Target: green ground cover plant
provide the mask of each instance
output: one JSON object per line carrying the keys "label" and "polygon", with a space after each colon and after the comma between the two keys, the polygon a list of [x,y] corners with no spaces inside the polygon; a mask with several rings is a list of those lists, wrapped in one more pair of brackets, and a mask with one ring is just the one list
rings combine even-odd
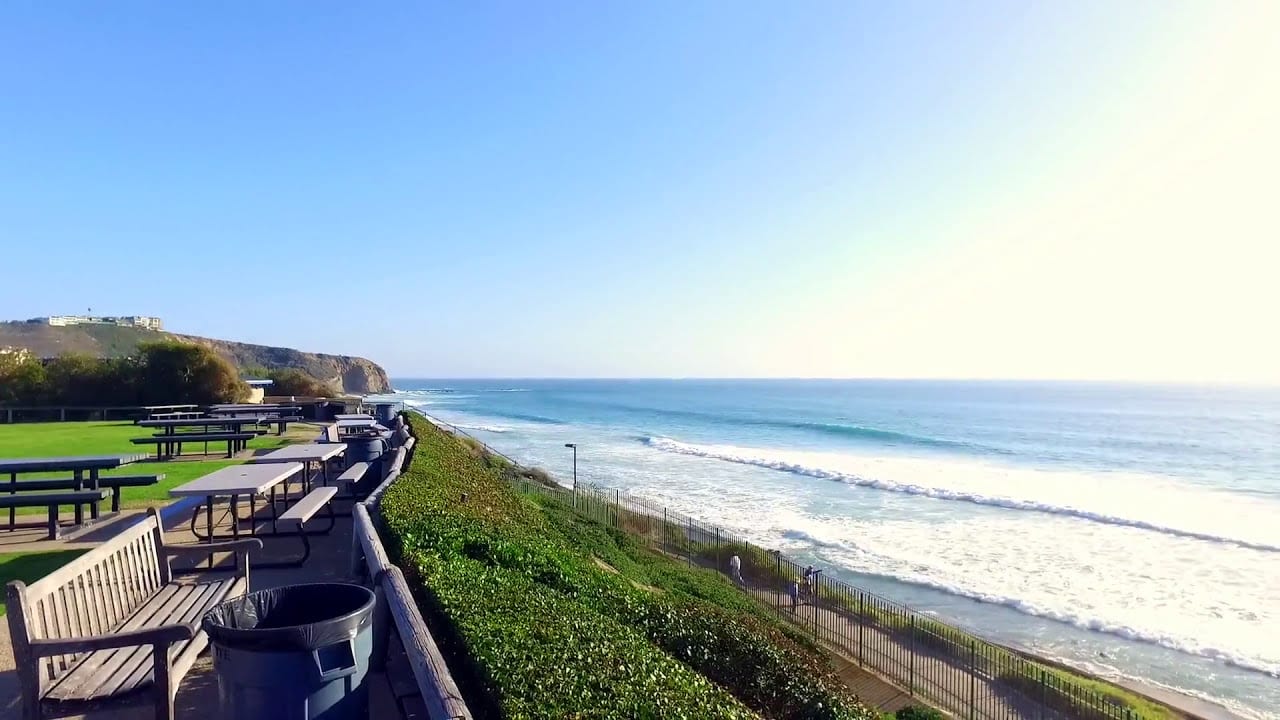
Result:
{"label": "green ground cover plant", "polygon": [[503,717],[763,717],[790,719],[870,719],[877,715],[852,697],[811,643],[722,577],[649,550],[625,532],[585,518],[555,503],[537,502],[514,491],[504,474],[510,469],[423,420],[409,418],[418,440],[411,466],[383,498],[382,514],[390,547],[414,584],[425,613],[436,628],[470,704]]}

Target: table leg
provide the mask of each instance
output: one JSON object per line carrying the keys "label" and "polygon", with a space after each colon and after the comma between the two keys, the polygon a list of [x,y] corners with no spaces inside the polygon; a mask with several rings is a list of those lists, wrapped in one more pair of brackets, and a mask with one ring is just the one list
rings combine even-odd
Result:
{"label": "table leg", "polygon": [[233,495],[229,499],[230,505],[230,509],[233,527],[232,532],[233,540],[238,540],[239,538],[238,498],[239,496]]}
{"label": "table leg", "polygon": [[256,537],[256,493],[250,495],[249,501],[250,505],[250,534]]}
{"label": "table leg", "polygon": [[[9,508],[9,531],[11,532],[15,529],[16,519],[16,508]],[[10,494],[16,494],[16,473],[10,473]]]}
{"label": "table leg", "polygon": [[[74,470],[73,477],[75,491],[79,491],[83,489],[83,470]],[[74,507],[74,521],[77,526],[83,524],[83,507],[77,503]]]}
{"label": "table leg", "polygon": [[[213,545],[214,539],[213,505],[214,501],[214,496],[206,496],[206,519],[207,535],[206,542]],[[208,562],[209,568],[213,568],[213,555],[211,552],[208,557]]]}
{"label": "table leg", "polygon": [[330,461],[320,461],[321,471],[324,486],[328,486],[330,483],[330,473],[329,469]]}
{"label": "table leg", "polygon": [[[276,494],[276,486],[272,486],[271,489],[270,499],[272,518],[272,534],[277,534],[277,522],[278,512]],[[287,479],[286,481],[286,496],[287,494]]]}

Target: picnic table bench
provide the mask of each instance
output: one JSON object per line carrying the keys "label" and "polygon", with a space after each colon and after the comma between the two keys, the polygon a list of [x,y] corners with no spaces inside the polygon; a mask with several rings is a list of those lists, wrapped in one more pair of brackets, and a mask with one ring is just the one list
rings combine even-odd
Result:
{"label": "picnic table bench", "polygon": [[183,443],[190,443],[226,442],[227,447],[226,457],[231,458],[238,451],[246,447],[248,441],[258,436],[255,432],[212,432],[210,433],[195,433],[161,434],[149,437],[132,439],[131,443],[139,445],[156,445],[156,459],[167,456],[173,457],[181,454]]}
{"label": "picnic table bench", "polygon": [[[106,489],[88,489],[63,492],[47,492],[14,494],[0,497],[0,508],[8,508],[12,515],[17,508],[32,507],[47,507],[48,514],[47,519],[49,539],[58,539],[61,535],[59,515],[60,508],[65,505],[72,505],[76,514],[81,518],[78,524],[83,520],[82,509],[87,505],[90,509],[90,518],[96,521],[99,517],[99,505],[111,492]],[[16,525],[11,521],[10,530]]]}
{"label": "picnic table bench", "polygon": [[[151,688],[156,719],[168,720],[174,716],[174,697],[180,681],[209,642],[198,624],[203,614],[223,600],[243,595],[248,589],[249,550],[261,548],[261,540],[250,538],[226,543],[195,545],[167,545],[158,513],[152,508],[143,520],[30,586],[16,580],[7,586],[7,613],[25,720],[40,720],[47,705],[114,698]],[[235,576],[203,583],[175,583],[169,560],[176,555],[235,552],[238,567]]]}

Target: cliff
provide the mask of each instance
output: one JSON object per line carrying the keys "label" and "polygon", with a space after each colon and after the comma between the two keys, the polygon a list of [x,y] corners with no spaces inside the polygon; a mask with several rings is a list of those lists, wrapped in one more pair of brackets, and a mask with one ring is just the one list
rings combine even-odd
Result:
{"label": "cliff", "polygon": [[358,357],[306,352],[293,349],[252,344],[135,328],[104,325],[83,325],[59,327],[23,322],[0,322],[0,347],[26,348],[39,357],[53,357],[68,352],[81,353],[99,357],[118,357],[130,355],[141,342],[171,339],[201,344],[210,347],[240,368],[298,368],[319,379],[330,383],[342,392],[360,394],[390,392],[391,386],[385,371],[373,361]]}

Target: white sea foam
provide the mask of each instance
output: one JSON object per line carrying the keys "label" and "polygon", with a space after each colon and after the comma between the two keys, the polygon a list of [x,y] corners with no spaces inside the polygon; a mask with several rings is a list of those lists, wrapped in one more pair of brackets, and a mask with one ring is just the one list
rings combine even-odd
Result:
{"label": "white sea foam", "polygon": [[455,423],[450,423],[455,427],[460,429],[501,434],[511,432],[512,428],[506,426],[479,424]]}
{"label": "white sea foam", "polygon": [[842,482],[850,485],[897,493],[1006,509],[1043,513],[1080,519],[1110,525],[1146,530],[1179,537],[1238,546],[1265,552],[1280,552],[1280,544],[1265,542],[1179,527],[1080,507],[936,486],[918,484],[877,477],[871,477],[800,462],[773,451],[724,445],[697,445],[663,437],[645,437],[644,442],[654,448],[664,451],[754,466],[817,478]]}

